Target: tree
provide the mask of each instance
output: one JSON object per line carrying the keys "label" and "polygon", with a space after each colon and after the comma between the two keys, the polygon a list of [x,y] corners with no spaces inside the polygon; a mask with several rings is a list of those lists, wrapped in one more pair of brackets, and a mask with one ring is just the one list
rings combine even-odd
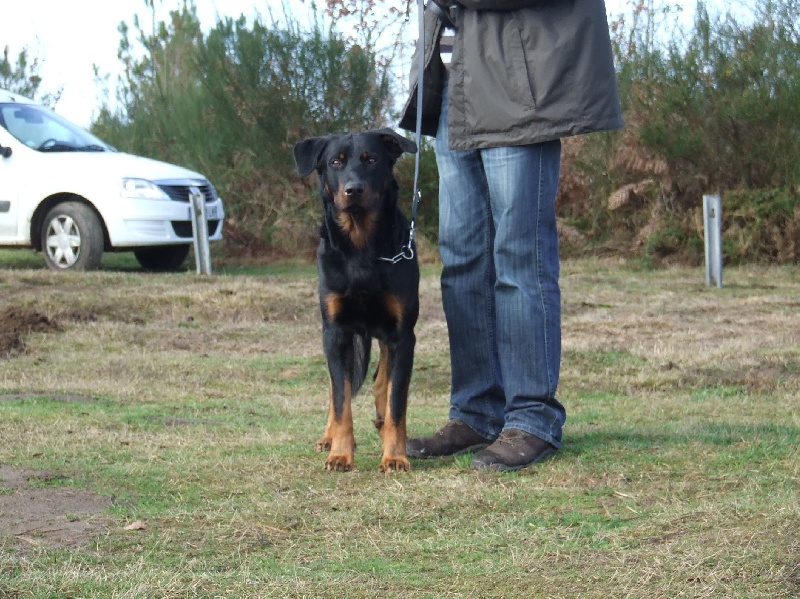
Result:
{"label": "tree", "polygon": [[[42,80],[39,74],[40,65],[38,59],[29,60],[27,48],[23,48],[17,56],[14,64],[9,60],[10,48],[5,46],[0,64],[0,88],[31,98],[37,98]],[[54,107],[61,95],[61,89],[54,93],[44,93],[37,100],[50,107]]]}

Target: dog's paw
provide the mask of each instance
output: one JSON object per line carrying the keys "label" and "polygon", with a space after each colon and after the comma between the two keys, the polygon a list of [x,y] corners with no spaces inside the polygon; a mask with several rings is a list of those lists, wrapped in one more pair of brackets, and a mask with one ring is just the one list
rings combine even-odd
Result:
{"label": "dog's paw", "polygon": [[409,460],[404,456],[397,456],[393,457],[383,457],[379,466],[379,471],[384,472],[388,472],[411,471],[411,466]]}
{"label": "dog's paw", "polygon": [[325,470],[341,472],[348,472],[354,469],[354,461],[353,457],[348,455],[331,453],[328,457],[325,463]]}
{"label": "dog's paw", "polygon": [[330,451],[332,443],[332,439],[328,437],[324,437],[317,441],[315,445],[315,451],[320,452]]}

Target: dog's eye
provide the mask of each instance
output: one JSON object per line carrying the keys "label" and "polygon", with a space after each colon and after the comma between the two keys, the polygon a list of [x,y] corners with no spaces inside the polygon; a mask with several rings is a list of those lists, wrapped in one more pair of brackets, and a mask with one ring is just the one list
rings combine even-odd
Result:
{"label": "dog's eye", "polygon": [[376,163],[377,161],[377,159],[371,156],[367,156],[365,159],[365,163],[368,165],[371,165]]}
{"label": "dog's eye", "polygon": [[335,158],[330,161],[331,166],[338,167],[342,166],[343,165],[343,161],[339,158]]}

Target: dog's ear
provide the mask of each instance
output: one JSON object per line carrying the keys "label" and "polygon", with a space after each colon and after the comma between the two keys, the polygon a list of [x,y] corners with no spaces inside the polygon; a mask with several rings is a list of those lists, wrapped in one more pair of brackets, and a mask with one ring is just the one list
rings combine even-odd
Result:
{"label": "dog's ear", "polygon": [[316,168],[323,153],[330,139],[330,135],[323,137],[313,137],[307,138],[295,144],[293,151],[296,168],[299,175],[303,177],[308,175]]}
{"label": "dog's ear", "polygon": [[397,133],[393,130],[388,128],[384,128],[373,131],[380,136],[387,150],[395,161],[403,152],[416,153],[417,149],[415,142]]}

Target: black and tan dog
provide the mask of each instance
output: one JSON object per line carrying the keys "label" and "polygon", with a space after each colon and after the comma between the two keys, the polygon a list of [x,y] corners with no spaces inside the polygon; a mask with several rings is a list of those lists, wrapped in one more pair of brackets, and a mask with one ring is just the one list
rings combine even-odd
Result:
{"label": "black and tan dog", "polygon": [[388,128],[361,133],[308,138],[294,145],[294,155],[297,171],[303,177],[317,170],[324,214],[317,254],[320,304],[323,328],[323,345],[330,376],[330,397],[328,422],[323,436],[317,444],[318,451],[330,451],[324,467],[328,470],[349,471],[354,467],[355,439],[353,429],[352,399],[364,381],[369,363],[372,338],[378,339],[380,354],[374,381],[376,416],[375,423],[382,440],[381,472],[410,470],[406,449],[406,409],[415,345],[414,329],[418,315],[419,266],[415,257],[391,261],[408,242],[409,224],[398,206],[398,186],[393,173],[394,164],[403,152],[416,153],[416,144]]}

